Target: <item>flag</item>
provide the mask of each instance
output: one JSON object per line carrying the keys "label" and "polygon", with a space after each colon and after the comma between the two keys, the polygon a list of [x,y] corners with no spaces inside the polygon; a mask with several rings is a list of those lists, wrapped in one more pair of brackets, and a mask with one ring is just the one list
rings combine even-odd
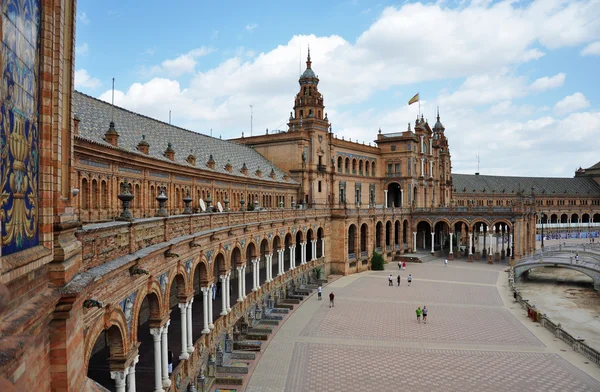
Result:
{"label": "flag", "polygon": [[414,103],[419,101],[419,93],[416,94],[416,95],[411,98],[408,102],[408,105],[410,105]]}

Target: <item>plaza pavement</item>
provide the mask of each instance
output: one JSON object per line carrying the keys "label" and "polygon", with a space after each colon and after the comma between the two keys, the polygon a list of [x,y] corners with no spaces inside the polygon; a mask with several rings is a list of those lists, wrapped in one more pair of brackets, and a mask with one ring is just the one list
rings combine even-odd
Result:
{"label": "plaza pavement", "polygon": [[[374,271],[342,277],[323,288],[323,301],[318,301],[315,294],[299,307],[280,328],[260,358],[245,390],[249,392],[302,391],[342,392],[349,391],[505,391],[509,392],[532,391],[557,392],[600,391],[600,367],[591,363],[536,323],[528,319],[523,309],[514,302],[506,281],[506,265],[492,265],[451,260],[446,268],[441,258],[422,264],[407,264],[407,270],[399,271],[396,264],[388,264],[385,271]],[[428,324],[417,324],[415,309],[425,304],[429,309]],[[328,308],[328,295],[332,290],[335,294],[335,308]],[[394,287],[388,287],[387,277],[391,273],[394,278]],[[413,284],[408,287],[406,278],[409,272],[413,274]],[[400,288],[395,283],[399,272],[402,278]]]}

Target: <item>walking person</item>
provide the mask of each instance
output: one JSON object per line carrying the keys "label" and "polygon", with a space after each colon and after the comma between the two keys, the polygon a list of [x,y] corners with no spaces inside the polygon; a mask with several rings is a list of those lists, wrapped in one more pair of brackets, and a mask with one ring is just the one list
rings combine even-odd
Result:
{"label": "walking person", "polygon": [[444,263],[447,268],[448,263],[448,259],[445,259]]}
{"label": "walking person", "polygon": [[401,271],[402,268],[402,262],[400,261],[398,261],[398,266]]}
{"label": "walking person", "polygon": [[322,300],[322,287],[323,286],[319,285],[318,290],[318,300]]}
{"label": "walking person", "polygon": [[168,356],[167,354],[168,360],[168,374],[171,375],[173,371],[173,352],[169,350],[168,351]]}
{"label": "walking person", "polygon": [[411,286],[412,278],[412,274],[409,273],[408,277],[407,278],[408,282],[408,286]]}
{"label": "walking person", "polygon": [[397,281],[398,287],[400,286],[401,278],[401,277],[399,274],[397,277]]}
{"label": "walking person", "polygon": [[427,317],[428,313],[428,310],[426,306],[423,306],[422,312],[424,324],[426,324]]}
{"label": "walking person", "polygon": [[401,269],[406,269],[406,261],[403,261],[402,267],[404,267]]}
{"label": "walking person", "polygon": [[393,287],[393,278],[391,274],[390,274],[388,278],[388,285]]}
{"label": "walking person", "polygon": [[334,293],[332,292],[330,292],[329,297],[330,301],[329,308],[334,307]]}
{"label": "walking person", "polygon": [[422,312],[422,310],[419,306],[416,310],[416,314],[418,323],[420,324],[420,320]]}

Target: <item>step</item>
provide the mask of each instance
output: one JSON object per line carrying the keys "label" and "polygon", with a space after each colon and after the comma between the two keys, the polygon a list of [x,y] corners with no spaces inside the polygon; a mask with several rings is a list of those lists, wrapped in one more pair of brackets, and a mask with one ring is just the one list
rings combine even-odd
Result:
{"label": "step", "polygon": [[214,384],[225,385],[243,385],[244,380],[243,376],[216,376]]}
{"label": "step", "polygon": [[248,340],[244,340],[240,341],[234,342],[234,350],[245,351],[260,351],[261,349],[262,342],[260,341]]}
{"label": "step", "polygon": [[278,305],[278,307],[271,310],[271,313],[282,313],[286,314],[289,313],[290,310],[293,310],[293,305],[289,305],[281,304],[283,305]]}
{"label": "step", "polygon": [[233,351],[229,356],[230,359],[249,360],[255,360],[256,358],[256,354],[251,352],[241,352]]}
{"label": "step", "polygon": [[217,373],[236,374],[248,374],[248,366],[237,366],[226,365],[222,366],[217,366],[216,369]]}
{"label": "step", "polygon": [[264,319],[264,318],[260,320],[260,325],[272,326],[276,326],[279,325],[279,321],[277,320],[280,320],[284,317],[280,316],[274,316],[279,318],[277,319],[272,319],[274,320],[268,319]]}
{"label": "step", "polygon": [[272,329],[267,327],[262,327],[264,328],[258,327],[252,327],[254,328],[249,328],[247,334],[252,334],[256,333],[261,334],[270,334],[272,333]]}
{"label": "step", "polygon": [[316,290],[319,286],[318,284],[307,284],[306,287],[308,289],[312,291],[312,290]]}
{"label": "step", "polygon": [[[260,321],[260,322],[271,321],[278,321],[283,320],[284,316],[277,315],[271,314],[265,314],[267,315],[263,315]],[[277,322],[276,326],[278,324]]]}
{"label": "step", "polygon": [[245,336],[247,339],[259,341],[264,341],[268,340],[269,334],[261,333],[247,333]]}
{"label": "step", "polygon": [[313,290],[297,289],[296,289],[293,294],[294,295],[300,295],[307,296],[311,294]]}
{"label": "step", "polygon": [[297,300],[300,301],[304,300],[306,296],[305,295],[297,294],[288,294],[287,299]]}
{"label": "step", "polygon": [[288,298],[287,298],[280,301],[279,301],[277,305],[279,306],[283,304],[287,305],[290,304],[296,305],[301,303],[302,299]]}

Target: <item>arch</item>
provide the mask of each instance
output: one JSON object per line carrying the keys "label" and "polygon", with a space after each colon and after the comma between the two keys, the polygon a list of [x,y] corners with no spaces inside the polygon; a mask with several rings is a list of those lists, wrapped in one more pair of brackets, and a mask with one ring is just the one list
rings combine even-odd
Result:
{"label": "arch", "polygon": [[345,173],[349,173],[350,171],[350,159],[347,157],[346,156],[345,163]]}
{"label": "arch", "polygon": [[558,215],[554,213],[553,213],[550,218],[550,223],[558,223]]}
{"label": "arch", "polygon": [[354,158],[352,160],[352,174],[356,174],[357,172],[357,160],[358,159]]}
{"label": "arch", "polygon": [[399,207],[403,206],[402,196],[401,198],[402,193],[400,184],[396,182],[390,182],[387,187],[388,192],[387,193],[387,207]]}
{"label": "arch", "polygon": [[171,308],[170,301],[171,294],[173,289],[175,289],[177,298],[182,299],[187,298],[187,283],[186,278],[184,273],[178,270],[169,281],[166,290],[167,296],[164,302],[166,306],[165,310]]}
{"label": "arch", "polygon": [[165,312],[160,284],[158,281],[153,279],[154,280],[149,281],[147,286],[145,286],[138,291],[134,305],[132,314],[131,329],[131,342],[137,342],[138,340],[137,333],[140,314],[144,300],[147,300],[149,308],[149,319],[159,323],[161,319],[161,315]]}
{"label": "arch", "polygon": [[595,213],[593,216],[593,223],[600,223],[600,213]]}
{"label": "arch", "polygon": [[433,224],[427,219],[421,219],[416,222],[416,226],[415,226],[417,234],[416,238],[417,248],[427,250],[431,250],[431,233],[433,229]]}
{"label": "arch", "polygon": [[314,240],[314,236],[312,228],[307,231],[307,238],[306,243],[307,241],[306,252],[306,260],[309,261],[313,259],[314,258],[312,246],[312,240]]}
{"label": "arch", "polygon": [[324,232],[323,228],[319,227],[317,231],[317,252],[316,256],[319,257],[319,258],[324,256],[323,253],[323,240],[322,242]]}
{"label": "arch", "polygon": [[398,246],[400,243],[400,236],[401,230],[400,221],[398,220],[397,219],[394,223],[394,239],[393,243],[395,248],[398,248]]}
{"label": "arch", "polygon": [[208,263],[205,257],[203,256],[198,258],[199,261],[193,266],[191,271],[192,281],[193,285],[198,278],[201,287],[205,287],[209,285],[210,280]]}
{"label": "arch", "polygon": [[565,213],[563,213],[560,218],[560,223],[564,224],[568,223],[568,215]]}
{"label": "arch", "polygon": [[82,210],[86,210],[89,208],[88,203],[88,197],[89,191],[88,186],[88,182],[87,178],[83,178],[81,181],[81,194],[80,198],[81,202],[80,203],[80,207]]}
{"label": "arch", "polygon": [[383,224],[380,220],[376,225],[375,234],[375,247],[378,252],[381,252],[382,244]]}
{"label": "arch", "polygon": [[230,265],[233,269],[235,267],[240,267],[244,264],[242,260],[242,255],[239,246],[235,246],[231,252]]}
{"label": "arch", "polygon": [[101,180],[101,187],[100,191],[101,201],[100,199],[101,208],[105,209],[108,208],[108,197],[107,184],[105,180]]}
{"label": "arch", "polygon": [[413,189],[413,197],[412,202],[413,206],[418,207],[420,207],[420,203],[418,201],[419,194],[418,193],[418,187],[415,186]]}
{"label": "arch", "polygon": [[392,242],[392,222],[388,220],[386,223],[385,240],[386,250],[391,246]]}
{"label": "arch", "polygon": [[363,161],[361,158],[359,161],[359,174],[362,175],[363,175],[364,171],[363,173]]}
{"label": "arch", "polygon": [[356,226],[355,224],[351,224],[348,229],[348,240],[347,242],[348,246],[347,251],[349,258],[353,256],[354,257],[356,257]]}
{"label": "arch", "polygon": [[405,219],[402,224],[403,228],[402,231],[403,235],[402,240],[403,246],[404,248],[404,244],[408,244],[408,240],[407,237],[409,230],[409,223],[407,219]]}
{"label": "arch", "polygon": [[370,176],[370,163],[367,159],[365,162],[365,176]]}
{"label": "arch", "polygon": [[98,209],[99,207],[99,197],[98,182],[96,179],[92,179],[91,184],[91,197],[92,201],[91,205],[91,209]]}
{"label": "arch", "polygon": [[221,275],[224,275],[228,270],[228,268],[226,260],[224,253],[221,251],[216,255],[215,260],[213,266],[214,270],[213,275],[213,277],[217,277]]}
{"label": "arch", "polygon": [[590,215],[588,213],[584,213],[582,216],[581,223],[589,223],[590,221]]}
{"label": "arch", "polygon": [[367,223],[363,223],[361,226],[360,231],[360,245],[361,257],[369,256],[368,255],[368,227]]}
{"label": "arch", "polygon": [[106,307],[103,316],[103,320],[97,320],[93,323],[85,335],[85,372],[87,373],[92,351],[101,333],[105,330],[108,335],[110,358],[119,359],[124,359],[128,351],[127,324],[124,314],[120,308],[112,307]]}
{"label": "arch", "polygon": [[575,213],[571,215],[571,223],[579,223],[579,215],[576,213]]}
{"label": "arch", "polygon": [[304,241],[304,234],[301,230],[297,230],[299,231],[296,234],[296,244],[299,244]]}
{"label": "arch", "polygon": [[526,272],[530,270],[542,267],[546,267],[561,268],[569,269],[577,271],[588,276],[592,279],[592,283],[597,291],[598,290],[596,282],[600,282],[600,276],[598,273],[598,271],[592,268],[581,265],[567,263],[547,262],[543,262],[539,260],[536,260],[532,262],[527,262],[520,265],[514,266],[515,274],[515,278],[519,278]]}
{"label": "arch", "polygon": [[343,165],[343,160],[341,156],[338,156],[337,163],[337,169],[338,173],[342,173],[343,169],[342,167]]}
{"label": "arch", "polygon": [[371,176],[372,175],[374,178],[376,174],[375,171],[376,173],[375,165],[376,165],[375,161],[373,161],[371,166],[372,172]]}
{"label": "arch", "polygon": [[252,241],[247,244],[245,255],[246,255],[246,263],[248,266],[251,262],[251,261],[257,258],[256,246],[253,241]]}

